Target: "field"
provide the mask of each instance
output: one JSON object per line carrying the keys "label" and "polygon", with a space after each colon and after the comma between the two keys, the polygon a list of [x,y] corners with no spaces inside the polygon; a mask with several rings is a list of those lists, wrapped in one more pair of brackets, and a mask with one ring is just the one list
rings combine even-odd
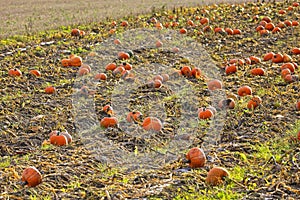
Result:
{"label": "field", "polygon": [[[34,13],[24,8],[22,14],[13,11],[21,2],[7,3],[7,9],[2,11],[0,53],[0,136],[0,199],[206,199],[300,199],[300,193],[300,133],[299,72],[300,56],[299,5],[291,2],[279,2],[199,5],[189,0],[184,6],[170,1],[157,1],[137,5],[130,11],[133,1],[110,1],[105,4],[98,4],[93,1],[76,1],[83,7],[75,12],[67,1],[47,1]],[[22,180],[23,169],[34,166],[41,173],[42,183],[30,188],[30,180]],[[215,186],[206,176],[213,167],[222,167],[229,173],[219,178]],[[192,147],[202,148],[206,162],[198,155],[192,159],[187,154]],[[61,132],[68,132],[73,139],[68,142]],[[38,15],[44,9],[49,9],[45,15]],[[145,124],[148,117],[152,117],[149,125]],[[162,123],[153,124],[156,118]],[[121,9],[115,14],[117,4]],[[59,135],[62,140],[53,141]],[[242,92],[242,86],[249,86]]]}

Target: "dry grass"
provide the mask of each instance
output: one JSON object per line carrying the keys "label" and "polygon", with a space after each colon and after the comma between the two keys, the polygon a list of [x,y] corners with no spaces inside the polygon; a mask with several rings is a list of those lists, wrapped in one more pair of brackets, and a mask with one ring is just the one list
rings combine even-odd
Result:
{"label": "dry grass", "polygon": [[13,0],[9,1],[5,0],[0,0],[0,39],[6,37],[18,34],[24,34],[44,30],[53,29],[62,26],[100,21],[106,17],[119,18],[128,15],[135,15],[150,11],[154,8],[160,8],[164,6],[168,8],[176,7],[184,5],[189,6],[201,4],[228,2],[245,2],[248,0],[210,0],[206,1],[202,0],[187,0],[183,1],[175,0],[157,0],[147,1],[143,0],[136,2],[136,0],[79,0],[75,1],[71,0],[29,0],[25,1],[19,0]]}

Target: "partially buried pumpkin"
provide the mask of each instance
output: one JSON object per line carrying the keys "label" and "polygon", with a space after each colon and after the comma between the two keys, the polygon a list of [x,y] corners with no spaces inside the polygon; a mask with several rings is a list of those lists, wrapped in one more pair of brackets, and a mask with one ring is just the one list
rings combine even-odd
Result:
{"label": "partially buried pumpkin", "polygon": [[104,117],[100,122],[101,127],[107,128],[109,127],[113,127],[117,125],[118,123],[118,121],[116,117]]}
{"label": "partially buried pumpkin", "polygon": [[218,185],[223,184],[224,180],[224,178],[229,176],[229,172],[224,168],[220,167],[213,167],[208,173],[206,179],[206,183],[210,185],[214,186]]}

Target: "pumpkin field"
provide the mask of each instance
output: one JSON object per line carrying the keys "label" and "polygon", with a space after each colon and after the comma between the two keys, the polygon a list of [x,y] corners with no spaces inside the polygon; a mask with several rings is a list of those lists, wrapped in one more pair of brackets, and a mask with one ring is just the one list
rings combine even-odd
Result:
{"label": "pumpkin field", "polygon": [[114,18],[108,17],[95,22],[61,26],[57,28],[1,37],[0,52],[0,199],[101,199],[105,200],[124,199],[187,199],[300,199],[300,33],[300,2],[290,1],[270,2],[224,3],[198,6],[152,8],[149,12]]}

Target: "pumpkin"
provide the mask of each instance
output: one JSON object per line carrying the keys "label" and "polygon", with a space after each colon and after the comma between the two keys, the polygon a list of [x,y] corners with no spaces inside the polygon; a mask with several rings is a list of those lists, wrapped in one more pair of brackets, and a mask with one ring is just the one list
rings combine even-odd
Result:
{"label": "pumpkin", "polygon": [[285,20],[283,23],[287,26],[292,26],[292,21],[288,20]]}
{"label": "pumpkin", "polygon": [[283,55],[280,53],[276,53],[278,54],[274,54],[272,60],[273,63],[279,63],[283,62]]}
{"label": "pumpkin", "polygon": [[56,131],[54,135],[53,133],[50,137],[50,143],[57,146],[61,146],[68,145],[68,138],[64,135],[60,133],[62,132]]}
{"label": "pumpkin", "polygon": [[123,65],[124,69],[127,70],[131,70],[132,69],[132,65],[128,63],[124,62]]}
{"label": "pumpkin", "polygon": [[209,19],[207,18],[204,18],[200,19],[200,22],[202,25],[207,24],[209,23]]}
{"label": "pumpkin", "polygon": [[118,121],[116,117],[104,117],[100,122],[100,126],[105,128],[112,127],[116,126],[118,123]]}
{"label": "pumpkin", "polygon": [[52,94],[56,92],[56,88],[52,86],[49,86],[45,88],[45,93],[48,94]]}
{"label": "pumpkin", "polygon": [[216,186],[222,184],[224,180],[225,177],[229,177],[229,173],[225,168],[219,167],[214,167],[208,172],[205,182],[206,180],[206,183],[212,186]]}
{"label": "pumpkin", "polygon": [[210,26],[206,26],[203,28],[203,32],[210,32],[214,29]]}
{"label": "pumpkin", "polygon": [[299,5],[299,3],[297,2],[293,2],[292,5],[294,7],[298,7]]}
{"label": "pumpkin", "polygon": [[138,121],[142,115],[142,113],[138,111],[133,111],[129,113],[128,113],[126,118],[127,122],[131,123],[134,122]]}
{"label": "pumpkin", "polygon": [[41,72],[37,70],[30,70],[29,73],[37,77],[40,77],[41,76]]}
{"label": "pumpkin", "polygon": [[277,27],[278,27],[282,29],[286,27],[286,25],[282,22],[278,22]]}
{"label": "pumpkin", "polygon": [[122,21],[121,24],[121,26],[125,27],[129,25],[130,24],[126,21]]}
{"label": "pumpkin", "polygon": [[198,118],[201,119],[209,119],[213,117],[214,115],[212,110],[211,109],[201,108],[199,109],[198,110]]}
{"label": "pumpkin", "polygon": [[285,68],[281,70],[281,77],[284,78],[285,78],[286,75],[291,75],[291,71],[287,68]]}
{"label": "pumpkin", "polygon": [[269,34],[269,31],[265,29],[264,30],[260,30],[259,32],[261,36],[264,36]]}
{"label": "pumpkin", "polygon": [[256,31],[258,32],[265,29],[264,26],[260,25],[256,27]]}
{"label": "pumpkin", "polygon": [[22,182],[29,187],[34,187],[38,185],[42,182],[42,176],[38,169],[37,169],[34,167],[29,167],[25,169],[24,168],[22,175]]}
{"label": "pumpkin", "polygon": [[241,34],[241,30],[239,29],[233,29],[233,35],[237,35]]}
{"label": "pumpkin", "polygon": [[108,63],[110,64],[106,65],[105,69],[108,71],[112,71],[116,69],[117,67],[118,66],[114,63]]}
{"label": "pumpkin", "polygon": [[162,123],[158,118],[154,117],[147,117],[143,120],[142,125],[143,129],[147,131],[151,131],[150,130],[158,132],[163,128],[163,124]]}
{"label": "pumpkin", "polygon": [[249,58],[251,61],[252,66],[254,64],[256,64],[261,63],[261,59],[255,56],[250,56]]}
{"label": "pumpkin", "polygon": [[119,39],[115,39],[113,42],[114,44],[119,45],[121,44],[121,41]]}
{"label": "pumpkin", "polygon": [[130,55],[127,53],[122,51],[118,53],[118,59],[121,60],[126,60],[130,58]]}
{"label": "pumpkin", "polygon": [[165,82],[169,80],[169,75],[167,74],[163,74],[161,75],[163,79],[162,82]]}
{"label": "pumpkin", "polygon": [[267,61],[272,60],[272,59],[275,54],[276,53],[270,52],[268,54],[267,52],[264,56],[264,61]]}
{"label": "pumpkin", "polygon": [[296,55],[300,54],[300,48],[299,48],[296,47],[292,49],[291,52]]}
{"label": "pumpkin", "polygon": [[237,72],[237,68],[236,65],[230,65],[225,67],[225,72],[227,75],[232,74],[236,72]]}
{"label": "pumpkin", "polygon": [[250,73],[255,76],[263,76],[265,74],[265,70],[262,68],[253,68],[255,69],[251,69]]}
{"label": "pumpkin", "polygon": [[214,91],[212,90],[222,89],[222,82],[220,80],[214,79],[215,80],[210,80],[207,84],[209,90]]}
{"label": "pumpkin", "polygon": [[269,24],[268,22],[265,26],[266,29],[270,31],[272,31],[275,27],[275,26],[271,21]]}
{"label": "pumpkin", "polygon": [[106,105],[102,108],[102,112],[103,111],[107,114],[112,115],[113,113],[113,109],[110,105]]}
{"label": "pumpkin", "polygon": [[222,33],[220,34],[225,33],[225,30],[223,28],[217,27],[214,29],[215,34],[216,33]]}
{"label": "pumpkin", "polygon": [[154,80],[158,80],[162,82],[163,82],[163,77],[161,75],[157,75],[152,79]]}
{"label": "pumpkin", "polygon": [[191,73],[191,68],[188,66],[184,66],[180,69],[182,74],[183,75],[187,77],[189,77]]}
{"label": "pumpkin", "polygon": [[61,63],[63,67],[67,67],[71,65],[71,63],[70,59],[63,59],[62,58]]}
{"label": "pumpkin", "polygon": [[298,26],[299,24],[299,22],[297,21],[292,21],[292,26]]}
{"label": "pumpkin", "polygon": [[265,17],[262,18],[262,20],[268,23],[270,23],[272,21],[270,17],[265,16]]}
{"label": "pumpkin", "polygon": [[79,76],[81,76],[85,75],[89,73],[89,70],[86,68],[79,68],[78,73]]}
{"label": "pumpkin", "polygon": [[204,166],[206,162],[206,157],[204,152],[201,148],[195,147],[193,147],[188,151],[186,155],[186,159],[187,159],[191,168],[199,168]]}
{"label": "pumpkin", "polygon": [[187,23],[188,25],[193,26],[195,25],[193,21],[192,20],[188,20]]}
{"label": "pumpkin", "polygon": [[80,30],[78,29],[72,29],[71,32],[71,36],[80,36]]}
{"label": "pumpkin", "polygon": [[11,76],[18,77],[16,76],[21,76],[22,74],[22,72],[18,69],[14,68],[16,69],[11,69],[8,71],[8,75]]}
{"label": "pumpkin", "polygon": [[222,109],[228,109],[226,108],[233,109],[235,107],[235,103],[234,99],[230,98],[222,100],[220,100],[218,104],[219,108]]}
{"label": "pumpkin", "polygon": [[157,48],[162,47],[163,43],[159,40],[157,40],[155,44],[155,45]]}
{"label": "pumpkin", "polygon": [[91,71],[91,67],[87,64],[82,64],[80,68],[86,68],[90,73]]}
{"label": "pumpkin", "polygon": [[183,28],[182,27],[179,31],[180,34],[186,34],[187,33],[187,29]]}
{"label": "pumpkin", "polygon": [[82,58],[79,56],[73,56],[70,60],[70,66],[79,67],[82,65]]}
{"label": "pumpkin", "polygon": [[287,55],[289,54],[284,53],[283,56],[283,62],[287,63],[285,62],[291,62],[292,60],[291,56]]}
{"label": "pumpkin", "polygon": [[225,32],[229,35],[233,35],[233,29],[229,28],[225,28]]}
{"label": "pumpkin", "polygon": [[259,96],[255,96],[251,98],[248,103],[247,106],[248,109],[254,109],[260,105],[262,101],[260,97]]}
{"label": "pumpkin", "polygon": [[295,70],[295,68],[293,63],[285,63],[279,68],[282,70],[288,68],[292,74]]}
{"label": "pumpkin", "polygon": [[253,94],[252,93],[252,89],[248,86],[243,86],[239,88],[237,92],[239,96],[244,96]]}
{"label": "pumpkin", "polygon": [[200,69],[196,67],[192,69],[190,74],[195,78],[198,79],[201,77],[201,73],[202,73]]}
{"label": "pumpkin", "polygon": [[113,70],[113,74],[116,75],[120,75],[125,71],[126,71],[124,67],[122,66],[121,66],[117,67],[117,68]]}
{"label": "pumpkin", "polygon": [[107,75],[104,73],[99,73],[95,75],[94,78],[96,80],[106,80],[107,79]]}
{"label": "pumpkin", "polygon": [[81,30],[80,31],[80,36],[85,36],[86,35],[85,31]]}
{"label": "pumpkin", "polygon": [[283,31],[282,30],[281,28],[276,26],[275,28],[274,26],[274,29],[272,31],[273,34],[279,32]]}
{"label": "pumpkin", "polygon": [[278,11],[278,13],[282,15],[286,14],[286,11],[281,9],[281,10]]}
{"label": "pumpkin", "polygon": [[284,76],[284,81],[288,83],[291,83],[299,80],[298,76],[296,75],[286,74],[288,75]]}
{"label": "pumpkin", "polygon": [[64,132],[60,132],[60,134],[66,137],[69,145],[72,141],[72,136],[66,131]]}
{"label": "pumpkin", "polygon": [[163,28],[163,27],[162,23],[158,22],[155,24],[155,26],[158,30],[162,30]]}

